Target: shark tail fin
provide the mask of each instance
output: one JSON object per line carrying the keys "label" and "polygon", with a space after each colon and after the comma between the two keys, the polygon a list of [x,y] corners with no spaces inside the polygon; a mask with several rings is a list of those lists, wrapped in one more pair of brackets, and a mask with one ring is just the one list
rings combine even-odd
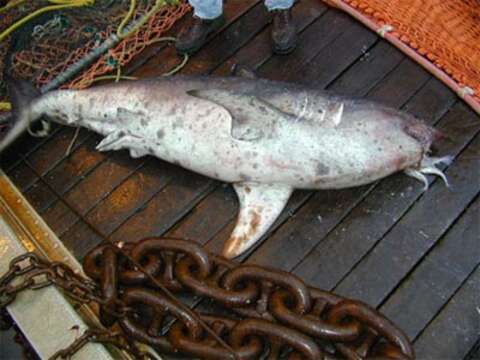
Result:
{"label": "shark tail fin", "polygon": [[32,117],[32,113],[30,110],[32,102],[39,97],[41,94],[33,85],[26,81],[13,78],[9,75],[5,75],[4,78],[7,84],[8,91],[12,105],[12,114],[10,120],[9,129],[6,134],[0,142],[0,153],[7,147],[17,138],[28,129],[31,123],[37,119]]}
{"label": "shark tail fin", "polygon": [[12,104],[12,112],[15,117],[18,117],[22,111],[28,107],[32,101],[41,95],[39,90],[36,89],[32,84],[25,80],[17,79],[5,74],[4,78],[7,84],[9,94]]}

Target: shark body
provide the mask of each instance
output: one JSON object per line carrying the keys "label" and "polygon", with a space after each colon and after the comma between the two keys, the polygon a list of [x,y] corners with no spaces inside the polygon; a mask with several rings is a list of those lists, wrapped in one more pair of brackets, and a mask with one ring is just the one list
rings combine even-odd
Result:
{"label": "shark body", "polygon": [[[151,155],[209,177],[233,184],[239,199],[240,209],[237,224],[223,250],[223,255],[229,258],[236,257],[250,248],[265,234],[284,208],[294,189],[337,189],[367,184],[399,171],[403,171],[425,182],[424,173],[433,173],[445,177],[434,165],[440,162],[447,162],[449,158],[432,158],[428,156],[431,144],[438,135],[436,131],[411,115],[367,101],[345,98],[289,83],[241,77],[190,77],[178,76],[105,85],[85,90],[58,90],[40,96],[27,103],[21,96],[32,93],[21,84],[11,85],[12,98],[17,105],[16,124],[11,133],[18,132],[33,121],[45,115],[52,120],[68,126],[84,127],[106,136],[96,147],[101,151],[128,149],[132,157]],[[8,135],[0,145],[0,151],[14,139]]]}

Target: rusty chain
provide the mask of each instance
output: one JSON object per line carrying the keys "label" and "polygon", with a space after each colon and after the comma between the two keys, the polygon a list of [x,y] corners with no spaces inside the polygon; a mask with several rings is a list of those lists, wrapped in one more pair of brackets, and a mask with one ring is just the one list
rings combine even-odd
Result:
{"label": "rusty chain", "polygon": [[34,253],[27,253],[13,259],[10,263],[9,270],[0,279],[0,310],[3,309],[15,300],[17,294],[26,289],[36,290],[54,284],[65,291],[73,300],[82,303],[96,302],[102,305],[103,301],[101,291],[93,281],[76,274],[65,264],[58,262],[49,263],[43,260]]}
{"label": "rusty chain", "polygon": [[[54,283],[75,300],[84,303],[94,302],[100,305],[100,320],[110,331],[88,331],[69,348],[57,353],[55,358],[68,358],[89,341],[109,343],[129,352],[137,358],[144,357],[128,338],[149,345],[165,353],[179,353],[206,359],[355,359],[414,359],[413,349],[405,335],[386,318],[368,305],[308,286],[299,278],[289,273],[252,265],[240,265],[208,253],[199,245],[185,240],[150,238],[133,245],[127,245],[121,250],[111,245],[102,245],[92,250],[84,259],[84,271],[94,282],[83,278],[61,263],[47,264],[31,254],[11,262],[10,271],[0,279],[0,309],[10,303],[18,292],[26,288],[40,288]],[[152,278],[176,295],[187,293],[210,299],[232,314],[228,316],[217,316],[188,312],[175,301],[159,291]],[[235,351],[232,355],[210,333],[206,332],[200,321],[202,321]],[[136,268],[124,254],[128,254],[142,269]],[[22,281],[14,285],[12,280],[22,276]],[[123,334],[116,332],[119,327]]]}
{"label": "rusty chain", "polygon": [[135,359],[150,360],[156,359],[151,354],[140,351],[136,345],[131,341],[128,340],[121,331],[115,330],[110,330],[88,329],[69,346],[68,348],[57,351],[54,355],[51,356],[49,360],[65,359],[69,359],[79,351],[85,345],[90,342],[94,342],[111,345],[132,355]]}

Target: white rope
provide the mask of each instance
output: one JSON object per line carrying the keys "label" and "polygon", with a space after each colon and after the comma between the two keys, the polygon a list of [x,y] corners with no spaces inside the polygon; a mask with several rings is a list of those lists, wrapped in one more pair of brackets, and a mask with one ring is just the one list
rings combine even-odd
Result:
{"label": "white rope", "polygon": [[389,32],[393,31],[394,27],[388,24],[386,24],[382,26],[377,30],[377,32],[382,38]]}
{"label": "white rope", "polygon": [[475,91],[471,88],[467,86],[463,87],[459,90],[459,95],[462,99],[469,95],[471,96],[475,94]]}

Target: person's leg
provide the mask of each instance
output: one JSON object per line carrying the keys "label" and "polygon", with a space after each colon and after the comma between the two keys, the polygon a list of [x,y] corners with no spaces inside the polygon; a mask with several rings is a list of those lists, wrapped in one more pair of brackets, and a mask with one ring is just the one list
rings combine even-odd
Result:
{"label": "person's leg", "polygon": [[289,9],[293,6],[294,2],[294,0],[265,0],[265,5],[269,11],[280,10],[285,10]]}
{"label": "person's leg", "polygon": [[223,0],[189,0],[190,5],[194,8],[194,16],[195,16],[201,19],[208,20],[212,20],[217,18],[222,15],[223,11]]}
{"label": "person's leg", "polygon": [[297,40],[296,27],[293,20],[291,9],[294,3],[294,0],[265,0],[265,5],[269,11],[273,12],[274,16],[272,31],[273,49],[276,54],[288,54],[296,48]]}
{"label": "person's leg", "polygon": [[224,22],[223,13],[223,0],[188,0],[194,9],[194,13],[189,22],[180,32],[177,38],[176,47],[177,51],[182,54],[187,53],[191,54],[197,51],[204,45],[207,40],[208,36],[222,26]]}

